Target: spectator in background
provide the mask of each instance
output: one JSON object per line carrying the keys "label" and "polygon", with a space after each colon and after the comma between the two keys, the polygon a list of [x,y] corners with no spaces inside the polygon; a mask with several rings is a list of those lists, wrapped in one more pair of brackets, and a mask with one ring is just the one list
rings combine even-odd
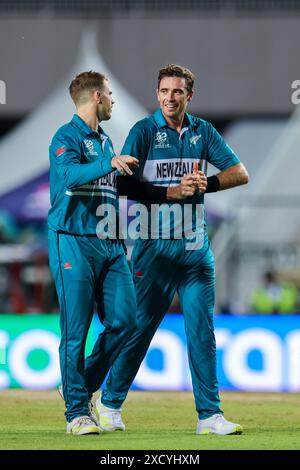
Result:
{"label": "spectator in background", "polygon": [[296,286],[290,282],[280,282],[277,273],[273,271],[267,271],[264,275],[264,285],[260,286],[253,291],[250,297],[251,312],[266,314],[285,314],[294,313],[299,310],[298,299],[298,291]]}
{"label": "spectator in background", "polygon": [[9,289],[10,279],[9,272],[6,266],[1,264],[0,269],[0,314],[2,313],[6,313],[10,311]]}

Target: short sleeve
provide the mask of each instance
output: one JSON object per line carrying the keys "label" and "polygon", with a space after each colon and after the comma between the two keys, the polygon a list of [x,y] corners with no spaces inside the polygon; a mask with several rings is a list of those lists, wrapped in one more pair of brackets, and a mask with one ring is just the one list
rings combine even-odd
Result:
{"label": "short sleeve", "polygon": [[236,164],[240,163],[240,160],[228,144],[224,140],[215,128],[208,122],[207,133],[207,161],[220,170],[224,170]]}

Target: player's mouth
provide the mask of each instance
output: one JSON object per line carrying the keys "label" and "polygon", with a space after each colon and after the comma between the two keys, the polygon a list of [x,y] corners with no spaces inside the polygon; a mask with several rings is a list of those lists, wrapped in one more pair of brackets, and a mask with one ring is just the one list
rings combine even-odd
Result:
{"label": "player's mouth", "polygon": [[165,107],[167,110],[172,111],[176,109],[177,107],[177,105],[171,104],[166,104]]}

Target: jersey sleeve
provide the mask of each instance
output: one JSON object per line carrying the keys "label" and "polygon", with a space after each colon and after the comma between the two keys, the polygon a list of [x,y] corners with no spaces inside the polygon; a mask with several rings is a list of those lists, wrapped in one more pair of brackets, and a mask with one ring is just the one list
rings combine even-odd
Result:
{"label": "jersey sleeve", "polygon": [[138,180],[134,177],[122,176],[117,176],[117,186],[118,192],[120,196],[125,195],[130,199],[133,200],[152,202],[167,202],[167,187],[159,187],[152,184],[148,182]]}
{"label": "jersey sleeve", "polygon": [[77,144],[75,140],[62,135],[53,137],[50,147],[50,164],[55,165],[59,176],[63,178],[68,189],[71,189],[88,183],[112,172],[113,170],[110,159],[98,159],[93,162],[87,163],[82,163],[80,144]]}
{"label": "jersey sleeve", "polygon": [[209,163],[210,163],[218,169],[222,171],[234,165],[235,165],[241,162],[234,152],[230,147],[224,140],[214,127],[209,123],[207,131],[207,159]]}
{"label": "jersey sleeve", "polygon": [[126,139],[123,147],[121,153],[123,155],[131,155],[139,160],[139,168],[133,171],[133,177],[139,178],[142,172],[144,164],[147,158],[148,150],[149,146],[148,143],[147,132],[137,123],[130,131]]}

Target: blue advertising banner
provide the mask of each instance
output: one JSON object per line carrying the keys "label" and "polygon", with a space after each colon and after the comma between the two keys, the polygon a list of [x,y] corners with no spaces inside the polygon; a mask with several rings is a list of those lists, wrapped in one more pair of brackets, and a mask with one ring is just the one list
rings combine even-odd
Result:
{"label": "blue advertising banner", "polygon": [[[217,347],[217,368],[220,390],[289,392],[300,392],[300,315],[262,316],[249,316],[225,315],[215,317],[215,331]],[[58,354],[59,336],[59,315],[0,315],[0,389],[12,387],[36,389],[55,388],[60,384],[60,375]],[[192,390],[186,347],[186,340],[182,315],[168,314],[164,319],[153,340],[137,375],[132,388],[142,390]],[[87,354],[91,351],[94,341],[103,327],[96,316],[93,321],[87,344]]]}
{"label": "blue advertising banner", "polygon": [[[217,348],[217,371],[219,383],[221,390],[259,391],[300,391],[300,315],[217,315],[215,319],[215,332]],[[150,347],[133,384],[133,389],[150,390],[192,390],[186,347],[186,339],[182,315],[167,314],[152,341]]]}

